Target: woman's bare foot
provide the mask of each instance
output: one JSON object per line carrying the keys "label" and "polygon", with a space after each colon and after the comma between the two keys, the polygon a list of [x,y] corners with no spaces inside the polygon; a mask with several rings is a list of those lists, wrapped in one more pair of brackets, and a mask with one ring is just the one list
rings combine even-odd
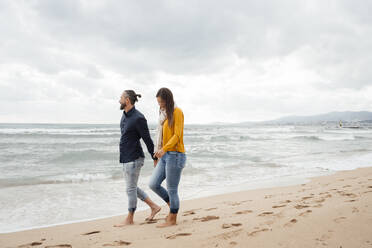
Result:
{"label": "woman's bare foot", "polygon": [[151,212],[150,216],[145,219],[147,221],[153,220],[155,216],[161,209],[161,207],[157,206],[153,208],[151,208]]}
{"label": "woman's bare foot", "polygon": [[134,224],[133,217],[134,216],[130,216],[128,215],[126,219],[122,222],[118,224],[115,224],[114,227],[121,227],[125,226],[132,225]]}
{"label": "woman's bare foot", "polygon": [[161,228],[177,225],[177,214],[173,214],[171,213],[167,216],[166,221],[166,222],[162,224],[156,226],[159,228]]}

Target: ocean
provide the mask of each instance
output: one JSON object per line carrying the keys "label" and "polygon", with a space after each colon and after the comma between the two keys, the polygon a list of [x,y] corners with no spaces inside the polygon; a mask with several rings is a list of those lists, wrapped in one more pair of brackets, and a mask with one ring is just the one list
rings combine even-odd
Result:
{"label": "ocean", "polygon": [[[127,199],[121,164],[119,162],[119,148],[120,130],[118,125],[52,124],[0,124],[0,229],[1,233],[118,215],[127,213]],[[183,172],[179,189],[181,200],[256,188],[278,186],[306,182],[308,177],[326,175],[342,170],[348,170],[372,165],[372,127],[353,129],[316,125],[301,126],[287,125],[252,125],[248,126],[208,125],[185,125],[184,140],[187,156],[187,163]],[[147,185],[153,169],[153,163],[143,143],[146,159],[139,181],[139,186],[146,191],[155,202],[163,204],[159,197],[152,193]],[[138,201],[138,209],[147,209],[143,202]],[[150,126],[151,136],[155,137],[155,126]]]}

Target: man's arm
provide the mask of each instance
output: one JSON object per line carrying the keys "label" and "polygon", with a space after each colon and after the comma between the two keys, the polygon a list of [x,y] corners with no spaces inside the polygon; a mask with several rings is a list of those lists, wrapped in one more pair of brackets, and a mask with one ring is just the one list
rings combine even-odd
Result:
{"label": "man's arm", "polygon": [[154,155],[154,145],[150,135],[147,123],[147,121],[144,117],[140,117],[137,122],[136,125],[137,131],[139,132],[140,136],[146,144],[148,152],[149,152],[153,160],[157,160],[156,156],[155,158]]}

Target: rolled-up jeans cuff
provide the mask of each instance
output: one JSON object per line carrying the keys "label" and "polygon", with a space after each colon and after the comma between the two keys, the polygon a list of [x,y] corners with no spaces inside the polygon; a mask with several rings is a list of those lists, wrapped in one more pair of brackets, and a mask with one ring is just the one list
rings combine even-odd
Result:
{"label": "rolled-up jeans cuff", "polygon": [[179,209],[172,209],[171,207],[170,212],[170,213],[175,214],[177,214]]}
{"label": "rolled-up jeans cuff", "polygon": [[128,210],[130,213],[134,213],[136,209],[137,208],[129,208]]}

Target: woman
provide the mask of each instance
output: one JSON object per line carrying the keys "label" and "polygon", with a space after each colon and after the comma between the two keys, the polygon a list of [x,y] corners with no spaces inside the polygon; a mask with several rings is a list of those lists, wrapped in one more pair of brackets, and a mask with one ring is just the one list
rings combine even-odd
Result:
{"label": "woman", "polygon": [[[158,103],[160,108],[159,113],[159,119],[158,138],[155,150],[155,155],[158,159],[154,171],[150,180],[150,188],[166,202],[170,208],[170,212],[166,219],[166,222],[157,227],[164,227],[176,225],[179,206],[178,187],[180,180],[182,170],[184,167],[186,162],[186,158],[183,140],[184,116],[182,110],[175,106],[172,92],[166,88],[161,88],[156,95]],[[167,189],[161,186],[161,183],[166,180]]]}

